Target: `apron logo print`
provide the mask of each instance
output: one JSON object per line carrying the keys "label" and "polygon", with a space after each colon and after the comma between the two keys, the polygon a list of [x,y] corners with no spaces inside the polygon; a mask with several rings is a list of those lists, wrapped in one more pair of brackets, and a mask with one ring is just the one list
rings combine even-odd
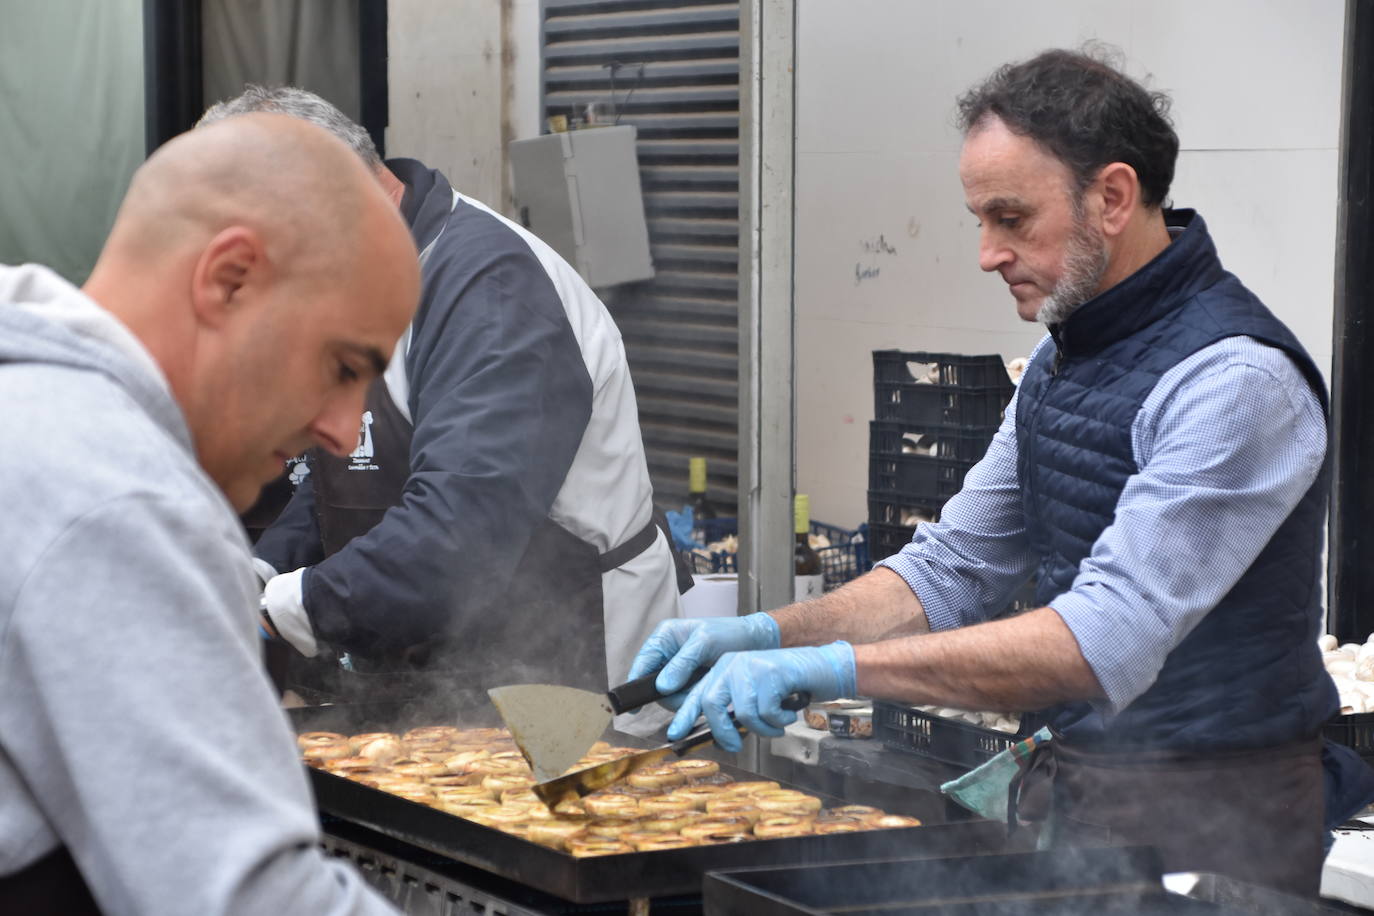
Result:
{"label": "apron logo print", "polygon": [[289,467],[288,479],[293,487],[298,487],[306,478],[310,473],[310,468],[303,455],[288,461]]}
{"label": "apron logo print", "polygon": [[374,420],[373,414],[370,410],[363,412],[358,444],[350,456],[349,470],[379,470],[378,466],[371,461],[374,455],[374,446],[371,428]]}

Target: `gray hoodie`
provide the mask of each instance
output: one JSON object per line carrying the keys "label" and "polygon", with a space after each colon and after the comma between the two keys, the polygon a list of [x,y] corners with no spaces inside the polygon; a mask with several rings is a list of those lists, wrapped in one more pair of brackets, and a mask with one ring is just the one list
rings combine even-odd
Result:
{"label": "gray hoodie", "polygon": [[42,267],[0,268],[0,533],[0,876],[21,870],[62,844],[68,847],[102,909],[111,914],[341,914],[395,912],[351,870],[324,857],[317,847],[318,823],[293,738],[262,669],[255,625],[256,593],[248,545],[228,502],[197,465],[184,419],[154,361],[125,327],[74,287]]}

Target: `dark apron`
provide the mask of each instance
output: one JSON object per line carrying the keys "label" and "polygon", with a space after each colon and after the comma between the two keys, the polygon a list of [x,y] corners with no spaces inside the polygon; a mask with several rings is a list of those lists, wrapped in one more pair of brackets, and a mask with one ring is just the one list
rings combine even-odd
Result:
{"label": "dark apron", "polygon": [[1323,778],[1319,738],[1273,748],[1205,755],[1187,755],[1164,751],[1117,754],[1092,753],[1074,749],[1058,739],[1038,745],[1011,786],[1008,809],[1011,826],[1052,822],[1054,846],[1150,845],[1160,850],[1164,871],[1210,872],[1312,898],[1318,895],[1323,857]]}
{"label": "dark apron", "polygon": [[[606,665],[601,575],[648,549],[656,539],[655,522],[606,555],[547,518],[535,530],[497,607],[466,608],[450,633],[442,633],[422,643],[392,652],[348,654],[349,671],[340,671],[333,661],[323,683],[318,665],[309,688],[348,701],[409,699],[457,689],[466,691],[524,680],[536,680],[605,691]],[[369,389],[360,445],[351,456],[339,458],[315,448],[310,457],[317,516],[325,556],[333,555],[354,538],[372,530],[389,508],[399,504],[409,474],[412,425],[397,407],[380,377]],[[540,647],[540,634],[549,637]]]}
{"label": "dark apron", "polygon": [[100,910],[67,848],[63,845],[24,869],[11,875],[0,877],[0,913],[64,916],[99,916]]}

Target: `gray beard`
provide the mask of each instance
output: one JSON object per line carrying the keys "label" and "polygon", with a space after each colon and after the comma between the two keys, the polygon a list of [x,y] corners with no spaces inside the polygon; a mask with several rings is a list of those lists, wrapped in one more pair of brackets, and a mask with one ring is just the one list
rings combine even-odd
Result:
{"label": "gray beard", "polygon": [[1093,234],[1083,219],[1076,219],[1074,231],[1066,247],[1062,275],[1036,313],[1036,320],[1046,327],[1061,324],[1080,306],[1094,296],[1108,265],[1109,255],[1101,237]]}

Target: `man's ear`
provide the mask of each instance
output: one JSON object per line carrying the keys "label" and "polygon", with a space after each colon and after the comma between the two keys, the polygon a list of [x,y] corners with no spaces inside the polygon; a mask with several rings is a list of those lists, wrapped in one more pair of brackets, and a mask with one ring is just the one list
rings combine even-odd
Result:
{"label": "man's ear", "polygon": [[242,226],[234,226],[223,230],[211,239],[202,252],[192,273],[192,301],[197,320],[204,325],[219,327],[243,302],[247,289],[260,284],[268,263],[262,238],[252,229]]}
{"label": "man's ear", "polygon": [[1118,235],[1124,231],[1140,200],[1140,186],[1137,174],[1131,166],[1123,162],[1112,162],[1102,168],[1096,182],[1102,195],[1103,207],[1101,216],[1103,234],[1109,237]]}

